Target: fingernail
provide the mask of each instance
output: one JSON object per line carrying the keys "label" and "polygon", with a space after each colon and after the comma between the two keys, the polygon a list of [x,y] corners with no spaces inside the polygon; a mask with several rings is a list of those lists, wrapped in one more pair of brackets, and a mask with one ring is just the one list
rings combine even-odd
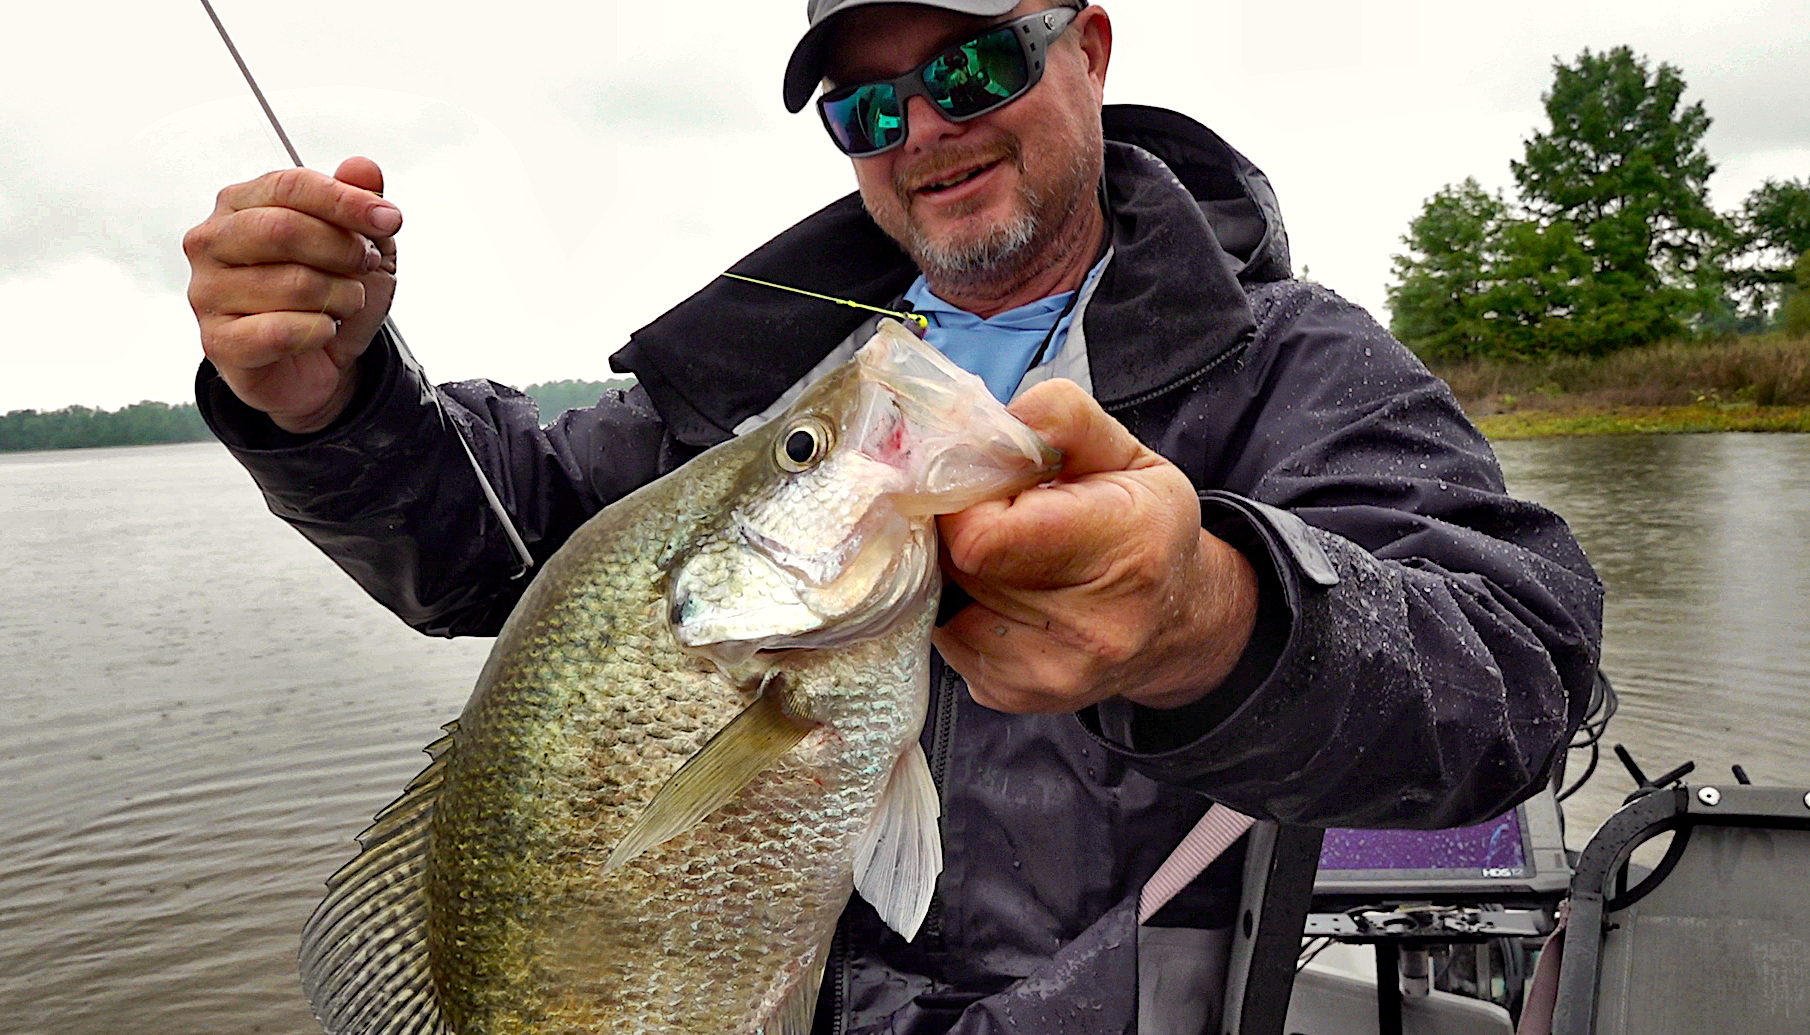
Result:
{"label": "fingernail", "polygon": [[374,271],[382,265],[383,259],[381,253],[372,242],[367,239],[364,242],[363,271],[368,272]]}
{"label": "fingernail", "polygon": [[385,234],[393,234],[399,229],[402,223],[402,215],[397,208],[387,205],[374,205],[370,211],[370,218],[373,225]]}

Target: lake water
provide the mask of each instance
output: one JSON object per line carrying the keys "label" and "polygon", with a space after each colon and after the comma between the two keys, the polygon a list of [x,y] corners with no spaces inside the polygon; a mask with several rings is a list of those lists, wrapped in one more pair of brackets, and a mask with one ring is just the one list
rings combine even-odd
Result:
{"label": "lake water", "polygon": [[[1803,746],[1810,731],[1810,435],[1715,434],[1530,440],[1500,444],[1498,452],[1512,491],[1546,504],[1566,517],[1608,586],[1603,667],[1620,694],[1620,709],[1608,727],[1599,774],[1565,804],[1569,843],[1580,846],[1636,785],[1607,748],[1621,742],[1650,777],[1690,759],[1698,763],[1691,783],[1731,782],[1731,765],[1741,765],[1756,783],[1810,785],[1810,755]],[[1580,772],[1584,759],[1573,754],[1571,776]]]}
{"label": "lake water", "polygon": [[[216,444],[0,455],[0,540],[8,566],[0,588],[0,1031],[12,1035],[116,1035],[121,1031],[315,1033],[293,970],[298,932],[329,874],[353,853],[352,837],[426,760],[418,752],[462,706],[488,643],[428,640],[403,627],[263,507],[249,480]],[[1500,450],[1512,487],[1565,513],[1611,586],[1605,662],[1623,702],[1606,740],[1626,743],[1651,774],[1691,757],[1715,780],[1739,762],[1760,782],[1810,782],[1801,741],[1810,724],[1810,593],[1810,436],[1720,435],[1508,442]],[[1594,780],[1566,806],[1574,846],[1612,811],[1633,784],[1610,757]]]}

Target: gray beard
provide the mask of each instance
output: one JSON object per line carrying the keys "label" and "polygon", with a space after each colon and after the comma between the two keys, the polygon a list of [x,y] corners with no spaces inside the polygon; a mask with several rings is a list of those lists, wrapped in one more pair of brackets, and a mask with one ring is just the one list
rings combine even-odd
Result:
{"label": "gray beard", "polygon": [[[907,224],[902,244],[933,288],[940,286],[974,290],[1012,282],[1041,257],[1050,240],[1089,198],[1089,182],[1097,182],[1097,173],[1090,177],[1091,167],[1085,156],[1076,154],[1064,182],[1045,192],[1027,188],[1022,192],[1023,208],[1018,214],[978,236],[952,241],[930,241],[915,224]],[[1067,202],[1059,212],[1054,207],[1058,201]]]}
{"label": "gray beard", "polygon": [[951,242],[928,241],[913,228],[907,248],[928,281],[935,283],[974,283],[1006,278],[1024,265],[1041,229],[1041,206],[1034,201],[1031,206],[1005,223],[991,228],[981,237]]}

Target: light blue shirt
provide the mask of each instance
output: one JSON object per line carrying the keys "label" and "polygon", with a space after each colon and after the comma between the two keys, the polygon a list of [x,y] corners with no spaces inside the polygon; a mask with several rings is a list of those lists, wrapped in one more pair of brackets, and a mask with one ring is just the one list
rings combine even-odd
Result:
{"label": "light blue shirt", "polygon": [[[1048,335],[1049,343],[1041,359],[1046,362],[1060,351],[1072,322],[1074,291],[1048,296],[984,320],[939,298],[930,291],[921,274],[902,297],[930,322],[924,336],[927,341],[959,366],[981,377],[992,394],[1002,402],[1010,400]],[[1104,258],[1091,269],[1080,290],[1087,290],[1104,269]]]}

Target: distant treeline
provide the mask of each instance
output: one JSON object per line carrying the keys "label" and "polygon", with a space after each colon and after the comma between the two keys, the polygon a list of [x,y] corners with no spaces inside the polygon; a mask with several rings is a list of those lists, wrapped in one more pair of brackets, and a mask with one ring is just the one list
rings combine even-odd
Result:
{"label": "distant treeline", "polygon": [[[207,441],[211,436],[195,405],[145,401],[111,411],[75,405],[52,411],[18,410],[0,415],[0,452],[8,452]],[[544,421],[551,420],[565,410],[592,406],[608,391],[627,388],[633,381],[621,379],[602,382],[567,380],[530,385],[523,390],[535,399]]]}
{"label": "distant treeline", "polygon": [[628,389],[634,382],[630,379],[612,379],[602,382],[579,380],[563,380],[529,385],[522,390],[535,399],[543,423],[549,422],[568,409],[588,408],[596,405],[602,396],[611,391]]}
{"label": "distant treeline", "polygon": [[112,412],[77,405],[49,412],[26,409],[0,415],[0,451],[44,450],[200,441],[211,437],[194,404],[173,405],[146,400]]}

